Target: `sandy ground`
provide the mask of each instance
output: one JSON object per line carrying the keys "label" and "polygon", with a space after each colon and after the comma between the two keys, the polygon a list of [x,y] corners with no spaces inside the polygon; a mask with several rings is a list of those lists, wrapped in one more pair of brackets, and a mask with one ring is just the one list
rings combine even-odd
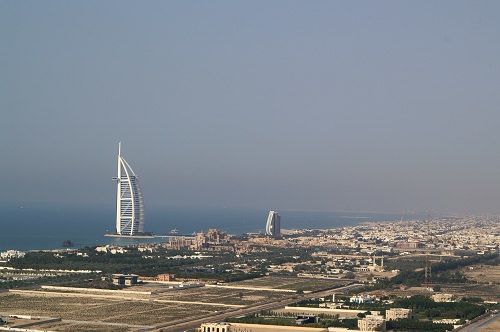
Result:
{"label": "sandy ground", "polygon": [[[23,315],[59,318],[64,321],[41,324],[36,327],[42,330],[67,331],[118,331],[129,332],[142,330],[168,322],[199,316],[212,315],[235,307],[248,305],[265,300],[280,299],[290,295],[286,293],[258,290],[224,289],[205,287],[171,290],[160,284],[146,284],[148,285],[130,287],[126,290],[138,292],[136,294],[76,292],[62,289],[52,290],[48,289],[16,290],[9,292],[0,292],[0,313],[8,315]],[[301,285],[308,280],[298,279],[290,279],[284,284],[291,285]],[[259,282],[272,284],[276,280],[267,278]],[[12,320],[11,327],[17,323]],[[324,286],[321,281],[318,286]],[[148,291],[153,294],[143,293]]]}
{"label": "sandy ground", "polygon": [[478,330],[478,332],[496,332],[500,331],[500,319],[497,319],[496,321],[491,324]]}
{"label": "sandy ground", "polygon": [[495,266],[487,265],[475,265],[465,269],[463,271],[467,278],[476,281],[480,283],[500,283],[500,265]]}

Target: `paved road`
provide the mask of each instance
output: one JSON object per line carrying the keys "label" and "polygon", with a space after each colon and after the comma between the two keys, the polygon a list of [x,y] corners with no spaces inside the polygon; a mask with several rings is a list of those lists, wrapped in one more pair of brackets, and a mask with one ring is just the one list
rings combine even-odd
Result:
{"label": "paved road", "polygon": [[496,314],[490,314],[485,318],[471,324],[455,330],[455,331],[466,332],[475,332],[479,331],[483,328],[487,327],[489,325],[494,323],[498,321],[500,321],[500,314],[498,313]]}

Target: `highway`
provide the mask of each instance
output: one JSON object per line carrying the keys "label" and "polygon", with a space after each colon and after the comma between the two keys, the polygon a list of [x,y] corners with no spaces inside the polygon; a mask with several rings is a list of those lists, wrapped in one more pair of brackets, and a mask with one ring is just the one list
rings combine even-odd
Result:
{"label": "highway", "polygon": [[489,325],[495,323],[495,321],[500,320],[500,315],[499,313],[493,314],[495,313],[488,313],[488,314],[484,316],[484,318],[478,320],[470,324],[466,325],[463,326],[452,331],[469,332],[474,332],[481,331],[482,328],[486,328]]}

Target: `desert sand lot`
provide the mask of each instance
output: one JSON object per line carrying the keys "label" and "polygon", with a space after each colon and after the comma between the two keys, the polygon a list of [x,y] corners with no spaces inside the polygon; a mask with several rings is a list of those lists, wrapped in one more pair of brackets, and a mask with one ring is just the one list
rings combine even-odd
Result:
{"label": "desert sand lot", "polygon": [[[465,297],[471,297],[480,298],[486,301],[500,301],[500,285],[470,284],[440,284],[441,288],[440,293],[445,293],[454,294],[456,299],[459,300]],[[436,293],[432,292],[423,287],[407,287],[378,290],[374,293],[382,295],[403,297],[406,296],[421,295],[430,296]]]}
{"label": "desert sand lot", "polygon": [[479,284],[472,284],[469,288],[465,288],[464,296],[473,296],[480,297],[486,300],[495,301],[500,301],[500,265],[492,266],[494,265],[475,265],[463,270],[464,274],[470,280],[476,281]]}
{"label": "desert sand lot", "polygon": [[298,290],[301,289],[305,291],[315,290],[319,289],[330,288],[342,285],[347,282],[344,280],[335,279],[331,280],[315,278],[292,278],[272,277],[267,277],[252,279],[236,282],[231,283],[231,286],[256,287],[280,289]]}
{"label": "desert sand lot", "polygon": [[[121,332],[136,331],[146,328],[151,328],[165,323],[192,317],[209,315],[226,310],[257,303],[280,299],[294,295],[289,293],[255,289],[235,289],[220,287],[201,287],[173,290],[164,285],[151,283],[140,286],[129,287],[126,291],[136,291],[138,294],[110,294],[68,291],[61,290],[37,289],[27,291],[19,290],[0,293],[0,313],[8,315],[24,315],[60,318],[61,321],[41,324],[31,327],[42,330],[63,331],[117,331]],[[337,281],[323,281],[319,280],[266,277],[239,283],[231,283],[232,286],[239,286],[270,288],[295,288],[300,289],[307,285],[309,289],[316,289],[334,286],[341,283]],[[14,327],[15,319],[11,319],[10,327]],[[143,292],[154,292],[149,294]]]}
{"label": "desert sand lot", "polygon": [[496,332],[500,331],[500,321],[498,318],[496,321],[491,324],[490,324],[487,326],[482,328],[477,332]]}
{"label": "desert sand lot", "polygon": [[500,301],[500,284],[459,284],[455,285],[451,284],[452,285],[442,285],[441,292],[455,294],[457,299],[460,299],[464,297],[475,297],[480,298],[487,301]]}
{"label": "desert sand lot", "polygon": [[476,281],[480,283],[500,283],[500,265],[493,266],[491,265],[475,265],[468,268],[463,271],[467,278]]}
{"label": "desert sand lot", "polygon": [[44,329],[40,331],[59,331],[72,332],[85,331],[108,332],[129,332],[140,331],[142,328],[137,328],[117,326],[112,326],[89,324],[67,323],[60,322],[56,323],[50,323],[31,327],[31,329]]}
{"label": "desert sand lot", "polygon": [[[208,314],[225,309],[223,307],[208,305],[201,305],[177,303],[167,303],[147,301],[117,300],[112,299],[71,297],[48,296],[32,294],[21,294],[1,293],[0,298],[0,312],[9,314],[56,317],[66,320],[71,320],[85,322],[117,323],[135,326],[153,326],[164,322],[171,321],[188,317]],[[62,326],[67,324],[56,323],[55,326]],[[112,330],[117,330],[119,326],[114,326]],[[91,330],[100,330],[95,327]]]}
{"label": "desert sand lot", "polygon": [[[440,292],[454,294],[458,300],[464,297],[473,297],[480,298],[486,301],[491,301],[500,302],[500,266],[482,265],[475,265],[461,270],[470,282],[471,283],[455,284],[433,284],[431,279],[431,287],[437,285],[441,287]],[[434,293],[428,291],[425,287],[421,286],[422,287],[395,287],[391,289],[378,290],[377,293],[385,295],[408,296],[420,294],[430,296]]]}

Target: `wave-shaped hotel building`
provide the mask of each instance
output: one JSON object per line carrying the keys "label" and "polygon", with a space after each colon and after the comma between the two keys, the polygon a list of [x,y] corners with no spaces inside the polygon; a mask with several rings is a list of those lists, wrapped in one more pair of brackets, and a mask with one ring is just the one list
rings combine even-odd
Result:
{"label": "wave-shaped hotel building", "polygon": [[123,236],[135,236],[144,234],[144,207],[143,198],[137,176],[129,164],[121,155],[121,143],[120,141],[118,152],[118,166],[117,177],[112,178],[117,181],[116,215],[116,235]]}
{"label": "wave-shaped hotel building", "polygon": [[281,219],[277,211],[270,210],[266,224],[266,230],[265,232],[267,236],[271,236],[272,237],[277,238],[280,236],[281,230]]}

